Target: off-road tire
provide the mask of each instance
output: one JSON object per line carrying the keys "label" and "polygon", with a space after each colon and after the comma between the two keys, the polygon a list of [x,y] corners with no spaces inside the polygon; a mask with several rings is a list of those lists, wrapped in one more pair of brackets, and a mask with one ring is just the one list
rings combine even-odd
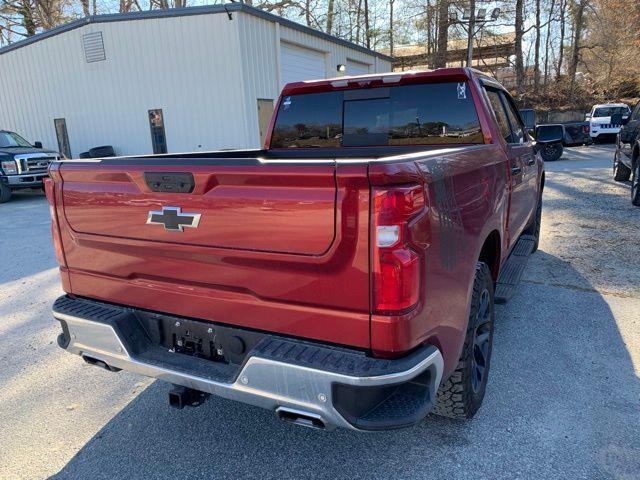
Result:
{"label": "off-road tire", "polygon": [[[473,417],[481,405],[485,394],[490,365],[494,326],[494,296],[492,276],[487,264],[479,261],[476,265],[475,277],[471,301],[471,309],[463,349],[456,369],[446,381],[441,385],[437,394],[437,401],[433,411],[437,415],[458,419],[469,419]],[[472,376],[477,373],[474,367],[476,330],[483,292],[488,294],[487,310],[489,321],[486,326],[486,330],[482,330],[483,335],[488,334],[486,346],[485,364],[481,381],[478,383],[473,381]]]}
{"label": "off-road tire", "polygon": [[555,161],[561,158],[563,153],[563,147],[561,143],[554,143],[552,144],[545,144],[540,147],[539,152],[543,160],[547,162]]}
{"label": "off-road tire", "polygon": [[632,182],[631,195],[632,204],[635,206],[640,206],[640,158],[637,158],[635,164],[635,168]]}
{"label": "off-road tire", "polygon": [[11,188],[1,183],[0,184],[0,203],[4,203],[9,201],[11,197],[12,193]]}
{"label": "off-road tire", "polygon": [[620,182],[624,181],[628,181],[631,175],[631,169],[627,167],[624,163],[620,162],[619,158],[619,154],[620,153],[616,152],[614,158],[613,166],[614,180]]}

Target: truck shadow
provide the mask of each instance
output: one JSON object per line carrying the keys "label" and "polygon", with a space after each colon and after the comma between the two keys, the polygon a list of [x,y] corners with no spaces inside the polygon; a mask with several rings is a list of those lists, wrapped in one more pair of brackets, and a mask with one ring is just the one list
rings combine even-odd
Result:
{"label": "truck shadow", "polygon": [[[169,386],[157,380],[125,407],[87,443],[54,478],[170,478],[200,476],[207,478],[372,478],[399,478],[433,476],[437,478],[520,478],[531,475],[537,478],[637,478],[640,474],[640,383],[623,337],[632,335],[633,314],[640,306],[640,299],[603,298],[574,269],[563,284],[546,284],[546,279],[530,275],[508,305],[498,308],[492,372],[485,403],[472,422],[462,422],[431,416],[414,428],[373,434],[344,431],[327,432],[308,430],[280,422],[272,412],[213,397],[197,409],[171,410],[167,401]],[[552,264],[563,261],[540,251],[530,262]]]}

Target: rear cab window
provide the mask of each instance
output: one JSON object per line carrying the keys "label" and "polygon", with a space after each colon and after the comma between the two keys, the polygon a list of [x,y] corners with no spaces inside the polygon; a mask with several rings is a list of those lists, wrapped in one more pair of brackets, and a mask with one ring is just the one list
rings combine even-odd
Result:
{"label": "rear cab window", "polygon": [[483,144],[484,140],[475,106],[467,83],[447,82],[347,90],[341,91],[292,95],[283,97],[279,107],[272,135],[271,148],[309,148],[465,144]]}

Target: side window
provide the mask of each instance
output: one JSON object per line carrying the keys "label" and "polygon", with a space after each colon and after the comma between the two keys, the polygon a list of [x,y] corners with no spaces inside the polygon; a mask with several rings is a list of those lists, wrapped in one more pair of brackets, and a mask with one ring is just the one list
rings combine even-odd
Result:
{"label": "side window", "polygon": [[496,117],[497,122],[503,137],[507,143],[512,143],[511,138],[511,132],[508,120],[503,106],[498,93],[496,90],[486,89],[486,92],[491,105]]}
{"label": "side window", "polygon": [[523,125],[518,113],[516,109],[514,108],[513,103],[504,92],[500,92],[500,96],[501,96],[504,103],[507,114],[508,119],[511,126],[512,136],[512,143],[522,143],[525,141],[526,137]]}

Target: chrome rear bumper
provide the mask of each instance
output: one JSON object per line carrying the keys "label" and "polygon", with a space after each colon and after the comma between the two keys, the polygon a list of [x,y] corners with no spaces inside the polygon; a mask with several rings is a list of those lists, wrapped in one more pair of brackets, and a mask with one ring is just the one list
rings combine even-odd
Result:
{"label": "chrome rear bumper", "polygon": [[[318,420],[317,424],[329,429],[340,427],[362,430],[378,430],[408,426],[420,421],[433,406],[442,376],[443,360],[439,350],[433,346],[427,346],[401,360],[380,360],[366,357],[360,352],[277,337],[267,337],[248,353],[243,364],[235,366],[235,372],[227,378],[216,378],[215,372],[209,374],[206,368],[214,362],[173,353],[155,346],[148,347],[155,352],[151,355],[130,341],[135,335],[121,330],[122,315],[133,315],[131,322],[135,323],[135,310],[91,301],[61,297],[66,302],[88,302],[89,308],[77,309],[73,314],[69,308],[54,308],[54,317],[62,323],[63,331],[59,344],[69,352],[80,355],[93,363],[102,362],[113,369],[125,370],[233,400],[269,409],[280,414],[294,412]],[[368,395],[374,395],[371,405],[384,405],[386,397],[391,399],[386,407],[375,412],[364,411],[357,405]],[[206,362],[194,369],[175,363],[177,357],[187,357],[189,362]],[[119,308],[112,316],[99,310]],[[395,408],[399,403],[403,408]]]}

